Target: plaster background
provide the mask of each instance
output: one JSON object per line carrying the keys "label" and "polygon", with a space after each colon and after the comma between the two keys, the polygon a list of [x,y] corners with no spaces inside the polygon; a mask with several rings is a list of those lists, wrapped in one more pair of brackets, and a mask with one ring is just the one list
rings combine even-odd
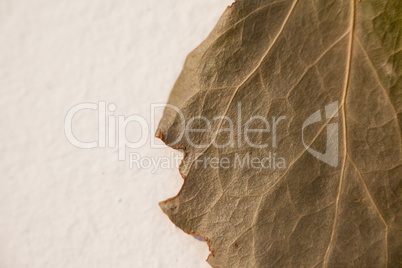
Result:
{"label": "plaster background", "polygon": [[[68,267],[80,268],[97,267],[209,267],[205,260],[209,253],[206,243],[189,236],[174,226],[159,208],[158,203],[177,194],[183,181],[176,169],[158,170],[153,174],[150,169],[130,169],[128,161],[118,161],[117,148],[79,149],[70,144],[64,135],[64,121],[67,111],[78,103],[104,101],[108,104],[113,103],[118,107],[113,116],[138,114],[150,120],[150,103],[167,101],[168,95],[183,65],[186,55],[207,36],[231,0],[131,0],[0,0],[0,124],[0,267],[14,268],[21,267],[43,268]],[[93,111],[85,111],[74,119],[74,134],[82,140],[91,141],[97,138],[97,114]],[[171,149],[151,149],[148,141],[147,145],[128,152],[137,152],[143,156],[169,156]],[[127,130],[127,135],[133,140],[137,139],[138,125],[132,124]]]}

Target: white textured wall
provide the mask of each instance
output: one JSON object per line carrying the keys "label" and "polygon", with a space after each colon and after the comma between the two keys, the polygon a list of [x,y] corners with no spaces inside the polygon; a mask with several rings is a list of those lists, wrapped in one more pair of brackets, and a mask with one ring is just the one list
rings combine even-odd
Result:
{"label": "white textured wall", "polygon": [[[182,181],[177,169],[159,170],[153,175],[150,170],[129,169],[128,161],[117,161],[117,149],[105,148],[83,150],[70,145],[64,134],[64,118],[70,108],[79,103],[104,101],[117,105],[117,111],[108,115],[127,115],[138,114],[149,120],[151,102],[165,102],[187,54],[205,38],[230,0],[18,0],[0,0],[0,124],[0,267],[12,268],[17,267],[53,268],[60,267],[209,267],[204,260],[208,254],[207,244],[185,234],[171,223],[158,207],[158,202],[173,196],[179,191]],[[96,140],[97,131],[96,112],[86,110],[74,119],[74,133],[83,140]],[[151,149],[149,144],[135,151],[142,155],[169,156],[171,149]],[[136,124],[127,129],[129,137],[136,138]]]}

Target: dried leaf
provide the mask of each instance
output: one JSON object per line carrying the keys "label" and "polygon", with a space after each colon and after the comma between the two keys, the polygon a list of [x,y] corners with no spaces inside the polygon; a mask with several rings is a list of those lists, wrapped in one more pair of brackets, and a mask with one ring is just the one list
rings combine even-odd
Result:
{"label": "dried leaf", "polygon": [[[174,109],[166,108],[157,133],[171,147],[184,149],[186,153],[180,171],[185,180],[182,188],[177,196],[160,204],[163,210],[176,225],[186,232],[203,236],[209,242],[211,253],[207,261],[214,267],[402,267],[402,171],[401,150],[402,103],[401,0],[378,1],[374,0],[352,1],[309,1],[239,0],[227,9],[208,38],[190,54],[169,98],[169,103],[182,111],[186,124],[193,117],[192,126],[206,131],[183,134],[183,120]],[[271,163],[270,168],[230,165],[230,168],[205,166],[208,158],[227,159],[235,163],[236,157],[261,159],[270,155],[271,161],[285,159],[280,165]],[[246,141],[245,124],[253,115],[269,119],[269,131],[249,132],[253,144],[269,145],[263,148],[252,146]],[[262,129],[265,125],[255,119],[253,128]],[[211,121],[211,130],[207,128],[205,118]],[[228,118],[237,124],[232,129]]]}

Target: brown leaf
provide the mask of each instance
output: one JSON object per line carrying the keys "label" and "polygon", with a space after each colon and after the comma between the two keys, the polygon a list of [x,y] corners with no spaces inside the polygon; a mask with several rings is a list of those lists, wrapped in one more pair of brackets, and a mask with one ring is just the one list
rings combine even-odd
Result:
{"label": "brown leaf", "polygon": [[[171,147],[184,149],[186,154],[180,170],[185,180],[182,188],[177,196],[160,204],[163,210],[176,225],[188,233],[201,235],[209,242],[211,253],[208,262],[215,267],[402,267],[402,167],[401,163],[402,87],[401,0],[327,1],[301,1],[239,0],[225,11],[215,28],[205,41],[188,56],[184,68],[171,93],[169,103],[182,111],[187,129],[184,133],[183,120],[174,109],[166,108],[157,133]],[[271,158],[270,167],[266,159],[264,167],[258,160]],[[229,159],[229,167],[219,162],[224,158]],[[247,123],[254,115],[260,118]],[[265,124],[261,118],[267,118],[269,125]],[[247,127],[261,131],[246,131]],[[218,162],[207,162],[214,157]],[[192,132],[197,128],[205,131]]]}

